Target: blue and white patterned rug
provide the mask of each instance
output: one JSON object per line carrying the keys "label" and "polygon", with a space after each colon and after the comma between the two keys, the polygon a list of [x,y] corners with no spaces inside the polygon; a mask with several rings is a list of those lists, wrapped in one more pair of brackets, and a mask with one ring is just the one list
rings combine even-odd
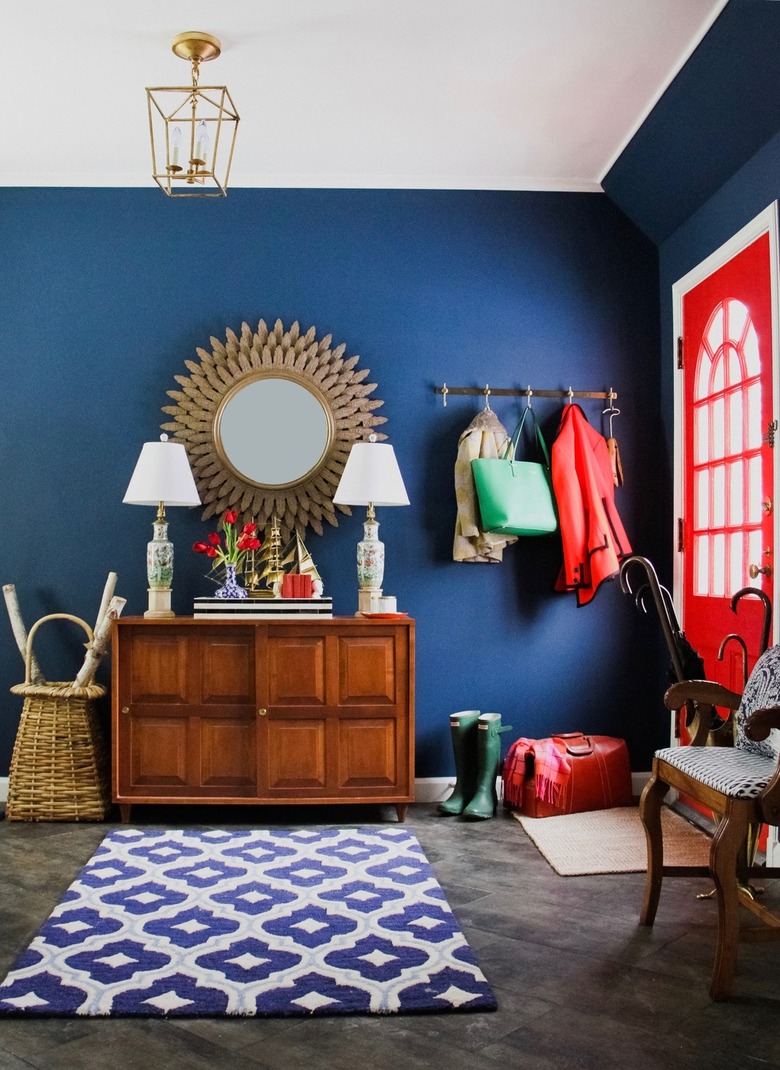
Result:
{"label": "blue and white patterned rug", "polygon": [[276,1016],[494,1010],[497,1003],[465,940],[415,836],[404,828],[392,827],[228,831],[117,829],[107,836],[0,987],[0,1015]]}

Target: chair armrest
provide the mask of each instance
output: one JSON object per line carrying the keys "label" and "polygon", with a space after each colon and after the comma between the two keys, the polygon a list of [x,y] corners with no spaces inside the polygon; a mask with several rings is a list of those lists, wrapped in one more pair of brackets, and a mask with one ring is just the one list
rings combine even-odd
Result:
{"label": "chair armrest", "polygon": [[744,731],[747,737],[755,742],[766,740],[772,728],[780,728],[780,707],[774,706],[762,708],[753,712],[744,724]]}
{"label": "chair armrest", "polygon": [[[664,701],[668,709],[676,711],[686,707],[688,715],[687,725],[690,731],[690,746],[703,746],[709,742],[718,745],[733,745],[733,711],[738,709],[741,699],[740,695],[713,681],[703,680],[686,680],[674,684],[665,691]],[[731,712],[724,720],[717,712],[716,706],[724,707]]]}
{"label": "chair armrest", "polygon": [[711,706],[722,706],[730,710],[738,709],[742,696],[713,681],[701,680],[687,680],[678,682],[670,686],[665,693],[664,698],[665,705],[671,710],[679,710],[689,702]]}

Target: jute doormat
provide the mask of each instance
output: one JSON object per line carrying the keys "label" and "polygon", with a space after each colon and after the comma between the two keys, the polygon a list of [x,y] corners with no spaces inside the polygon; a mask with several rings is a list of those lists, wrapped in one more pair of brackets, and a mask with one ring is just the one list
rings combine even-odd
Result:
{"label": "jute doormat", "polygon": [[[622,807],[613,809],[543,818],[530,818],[517,812],[514,816],[554,870],[562,876],[646,871],[647,854],[644,830],[636,807]],[[663,807],[664,865],[707,865],[709,857],[710,838],[672,810]]]}
{"label": "jute doormat", "polygon": [[119,829],[108,835],[0,987],[0,1015],[145,1016],[291,1016],[496,1010],[496,1002],[414,834],[402,827],[226,831]]}

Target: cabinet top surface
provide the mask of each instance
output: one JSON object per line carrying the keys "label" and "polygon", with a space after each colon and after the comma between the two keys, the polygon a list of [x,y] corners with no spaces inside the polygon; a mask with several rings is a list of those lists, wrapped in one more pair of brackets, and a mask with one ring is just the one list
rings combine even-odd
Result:
{"label": "cabinet top surface", "polygon": [[299,619],[281,619],[270,616],[262,616],[227,618],[208,618],[188,616],[178,616],[162,618],[149,618],[142,616],[118,617],[113,623],[118,626],[172,627],[170,626],[196,627],[211,626],[228,627],[266,625],[277,627],[310,627],[327,628],[362,627],[413,626],[414,618],[408,616],[382,619],[352,616],[314,617],[307,617]]}

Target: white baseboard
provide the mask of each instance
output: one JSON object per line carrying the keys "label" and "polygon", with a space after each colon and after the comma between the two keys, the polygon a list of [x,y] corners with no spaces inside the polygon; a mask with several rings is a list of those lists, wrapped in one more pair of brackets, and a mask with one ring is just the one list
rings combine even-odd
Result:
{"label": "white baseboard", "polygon": [[[430,803],[442,801],[447,796],[454,786],[454,778],[448,777],[432,777],[430,778],[416,778],[415,783],[415,800],[419,803]],[[634,795],[638,796],[649,778],[649,773],[632,773],[632,790]],[[0,776],[0,802],[7,801],[9,778]]]}
{"label": "white baseboard", "polygon": [[640,796],[644,787],[649,779],[651,774],[648,770],[647,772],[634,772],[631,774],[632,784],[632,795],[636,797]]}

